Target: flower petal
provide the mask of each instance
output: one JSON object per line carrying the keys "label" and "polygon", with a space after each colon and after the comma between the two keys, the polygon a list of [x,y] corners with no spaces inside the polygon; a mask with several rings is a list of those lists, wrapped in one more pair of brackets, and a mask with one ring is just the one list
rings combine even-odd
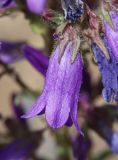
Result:
{"label": "flower petal", "polygon": [[73,122],[70,114],[69,117],[65,125],[68,125],[66,126],[71,127],[73,124]]}
{"label": "flower petal", "polygon": [[84,135],[80,128],[78,121],[78,109],[77,100],[76,100],[74,105],[71,110],[71,117],[74,124],[78,132],[80,132],[81,135]]}
{"label": "flower petal", "polygon": [[118,13],[113,11],[111,11],[110,14],[111,18],[116,30],[118,30]]}
{"label": "flower petal", "polygon": [[[82,74],[83,66],[81,58],[79,53],[78,52],[76,59],[75,65],[74,67],[76,68],[72,74],[73,74],[72,77],[74,78],[73,83],[72,87],[73,86],[72,104],[71,105],[71,117],[74,124],[76,128],[80,133],[80,134],[84,135],[83,134],[78,123],[78,102],[80,89],[82,81]],[[78,75],[77,73],[78,70]]]}
{"label": "flower petal", "polygon": [[[81,85],[81,81],[82,75],[81,77],[82,71],[81,64],[79,55],[77,56],[73,64],[70,63],[71,55],[72,43],[70,42],[67,46],[65,50],[64,54],[61,59],[61,61],[58,67],[59,67],[57,74],[57,76],[55,80],[55,84],[51,86],[49,91],[48,96],[46,108],[46,118],[49,125],[54,128],[58,128],[63,126],[67,121],[69,117],[70,110],[73,106],[71,105],[72,99],[75,95],[75,92],[78,88],[79,90]],[[76,73],[80,71],[80,75]],[[78,85],[78,86],[76,85],[77,83]]]}
{"label": "flower petal", "polygon": [[21,118],[31,118],[39,114],[44,110],[46,103],[46,96],[45,89],[42,94],[38,99],[29,110],[25,115],[21,116]]}
{"label": "flower petal", "polygon": [[109,45],[111,49],[113,54],[117,60],[118,62],[118,32],[116,32],[113,30],[112,29],[107,22],[104,22],[105,31],[106,37],[108,41],[108,45]]}
{"label": "flower petal", "polygon": [[[57,68],[54,74],[56,74],[56,75],[55,79],[50,79],[50,82],[52,84],[51,82],[54,82],[53,85],[50,85],[50,89],[48,95],[47,103],[46,108],[46,118],[49,125],[54,128],[58,128],[63,126],[66,122],[69,116],[70,109],[70,105],[71,101],[70,102],[70,97],[68,97],[68,91],[67,93],[68,83],[66,83],[70,80],[68,79],[70,75],[69,73],[69,69],[71,64],[70,63],[70,45],[68,45],[62,58],[60,63],[59,65],[59,61],[57,62],[58,64]],[[59,50],[57,50],[57,56],[59,56]]]}
{"label": "flower petal", "polygon": [[[54,72],[57,67],[56,68],[58,60],[58,56],[55,54],[53,55],[52,56],[52,57],[49,62],[49,65],[48,70],[46,76],[45,87],[40,97],[38,97],[38,100],[33,105],[28,112],[28,113],[25,114],[27,115],[23,115],[22,118],[30,118],[35,116],[39,114],[44,110],[46,103],[48,90],[50,87],[51,86],[52,86],[53,79],[55,79],[56,74],[54,74]],[[58,47],[55,51],[55,53],[57,52],[59,48]],[[52,63],[52,60],[54,60],[54,63]]]}

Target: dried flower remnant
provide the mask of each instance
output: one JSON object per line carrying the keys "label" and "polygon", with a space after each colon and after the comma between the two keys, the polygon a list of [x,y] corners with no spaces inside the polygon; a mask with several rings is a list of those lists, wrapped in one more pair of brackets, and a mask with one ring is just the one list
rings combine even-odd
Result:
{"label": "dried flower remnant", "polygon": [[93,42],[97,44],[102,51],[102,53],[107,57],[105,58],[109,59],[109,54],[103,42],[102,41],[100,33],[102,32],[103,34],[102,27],[102,26],[100,22],[100,18],[93,12],[90,10],[88,6],[86,8],[87,10],[87,14],[89,18],[89,27],[87,29],[83,30],[83,35],[85,39],[88,38],[87,41],[88,43],[89,41],[89,44],[93,43]]}
{"label": "dried flower remnant", "polygon": [[44,89],[41,95],[38,99],[37,101],[32,107],[26,115],[22,116],[24,118],[30,118],[45,112],[47,123],[53,128],[59,128],[66,124],[70,126],[74,123],[75,127],[81,132],[78,124],[77,111],[77,104],[79,96],[80,87],[82,82],[82,69],[83,67],[81,57],[79,53],[77,55],[74,62],[71,65],[71,62],[72,42],[69,42],[65,49],[65,50],[60,62],[58,58],[60,53],[60,48],[58,45],[56,48],[50,59],[48,70],[46,76],[46,80]]}
{"label": "dried flower remnant", "polygon": [[75,21],[81,17],[81,16],[84,12],[84,4],[82,0],[63,0],[61,1],[62,3],[62,7],[63,9],[65,14],[65,18],[68,20]]}

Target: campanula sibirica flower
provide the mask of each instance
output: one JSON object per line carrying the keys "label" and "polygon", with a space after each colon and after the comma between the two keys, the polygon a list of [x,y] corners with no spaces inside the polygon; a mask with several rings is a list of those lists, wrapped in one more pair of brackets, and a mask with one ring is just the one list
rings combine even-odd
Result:
{"label": "campanula sibirica flower", "polygon": [[59,128],[66,124],[66,125],[71,126],[73,123],[80,132],[80,128],[78,122],[78,114],[77,110],[78,106],[78,101],[80,89],[82,81],[82,69],[83,67],[81,57],[79,53],[77,54],[76,58],[73,63],[70,63],[72,48],[72,42],[69,42],[59,63],[59,59],[60,48],[58,45],[50,58],[49,65],[46,76],[45,86],[41,95],[26,114],[27,115],[21,116],[24,118],[30,118],[40,114],[45,113],[48,124],[53,128]]}

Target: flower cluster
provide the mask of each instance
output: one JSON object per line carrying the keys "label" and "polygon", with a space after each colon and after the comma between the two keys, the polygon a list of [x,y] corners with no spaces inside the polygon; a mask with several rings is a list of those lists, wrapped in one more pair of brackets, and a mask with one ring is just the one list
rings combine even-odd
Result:
{"label": "flower cluster", "polygon": [[[113,123],[118,121],[118,110],[117,106],[118,98],[118,11],[117,6],[118,2],[113,0],[109,1],[104,0],[91,2],[93,0],[64,0],[52,2],[45,0],[28,0],[24,1],[6,0],[0,0],[0,10],[1,16],[20,10],[30,22],[32,30],[36,33],[40,33],[46,42],[45,49],[39,50],[28,44],[28,42],[10,42],[2,40],[0,42],[0,64],[5,69],[0,74],[0,78],[7,73],[12,76],[21,87],[26,94],[27,92],[36,97],[35,92],[24,83],[10,65],[11,64],[19,60],[25,59],[39,72],[43,75],[45,83],[41,94],[28,110],[26,113],[22,112],[22,105],[20,110],[15,109],[16,115],[23,129],[27,126],[26,119],[44,114],[48,125],[53,129],[62,127],[65,125],[69,127],[75,126],[77,133],[76,137],[71,136],[71,142],[75,159],[79,159],[83,160],[87,159],[88,153],[91,146],[91,139],[87,130],[91,129],[100,135],[106,142],[114,153],[118,154],[118,133],[113,128]],[[21,158],[27,156],[29,150],[32,150],[32,145],[33,141],[26,141],[26,144],[22,138],[20,143],[18,138],[0,152],[0,156],[4,158],[6,150],[8,153],[10,158]],[[101,81],[93,85],[89,71],[87,56],[88,52],[92,54],[101,74]],[[95,106],[94,102],[100,94],[106,102],[115,103],[108,107],[108,103],[107,106]],[[19,152],[13,157],[11,154],[16,146],[23,148],[24,152]],[[83,119],[81,126],[80,126],[78,118],[81,114]],[[51,50],[52,52],[51,56],[47,56],[45,53],[49,55]],[[16,95],[12,99],[14,102]],[[20,111],[20,119],[18,114]],[[9,122],[7,121],[7,125],[9,126]],[[85,133],[85,138],[82,134]],[[53,35],[50,34],[54,31]]]}

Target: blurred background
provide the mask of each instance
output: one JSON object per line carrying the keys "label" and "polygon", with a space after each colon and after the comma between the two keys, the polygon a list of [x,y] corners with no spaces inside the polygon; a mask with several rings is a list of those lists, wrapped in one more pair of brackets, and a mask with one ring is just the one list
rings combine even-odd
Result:
{"label": "blurred background", "polygon": [[[29,26],[29,21],[25,19],[23,14],[19,12],[15,13],[14,13],[9,16],[5,16],[0,18],[0,39],[3,40],[15,42],[23,41],[27,41],[27,43],[37,48],[37,49],[44,50],[45,46],[44,40],[42,36],[32,32],[30,25]],[[4,119],[9,117],[9,118],[14,116],[13,110],[11,108],[11,95],[14,93],[20,93],[21,89],[18,84],[14,81],[14,79],[7,74],[0,79],[0,112],[1,116],[0,127],[0,133],[1,137],[7,134],[8,132],[8,127],[5,126],[3,122],[3,117],[5,118]],[[26,59],[24,59],[10,65],[18,74],[21,78],[32,90],[36,90],[38,92],[37,93],[43,89],[44,81],[44,77],[36,70],[34,68]],[[63,160],[58,158],[58,155],[61,149],[57,146],[57,141],[53,135],[54,131],[48,132],[50,131],[46,130],[43,136],[44,140],[43,141],[39,147],[37,147],[35,152],[38,158],[39,157],[44,157],[41,159],[54,160],[58,160],[56,159]],[[108,146],[105,141],[102,140],[96,133],[91,130],[89,132],[89,136],[91,137],[92,141],[91,155],[95,155],[96,156],[104,150],[110,149],[108,147]],[[45,122],[44,117],[37,118],[29,119],[28,118],[27,122],[31,132],[35,132],[40,130],[38,129],[43,129],[47,127],[46,123]],[[92,82],[94,84],[100,79],[100,75],[97,66],[91,63],[91,55],[87,55],[86,60],[87,58],[89,65],[90,63],[88,70],[91,76]],[[97,98],[94,103],[98,105],[100,105],[105,104],[101,96],[97,97]],[[109,157],[104,159],[105,160],[118,160],[118,156],[114,155],[110,155]],[[34,100],[34,99],[29,98],[26,106],[27,108],[31,105]],[[72,150],[70,150],[70,154],[71,160],[75,160],[74,159],[72,155]],[[73,132],[73,127],[69,132]],[[40,138],[36,140],[40,142]],[[31,158],[33,159],[31,160],[36,159],[36,156],[35,158]],[[4,68],[0,68],[1,71]],[[2,141],[2,138],[0,138],[0,141]],[[115,125],[116,129],[118,128]],[[5,160],[3,159],[0,158],[1,160]],[[88,158],[88,160],[92,160],[90,159]],[[62,159],[65,160],[67,159]]]}

